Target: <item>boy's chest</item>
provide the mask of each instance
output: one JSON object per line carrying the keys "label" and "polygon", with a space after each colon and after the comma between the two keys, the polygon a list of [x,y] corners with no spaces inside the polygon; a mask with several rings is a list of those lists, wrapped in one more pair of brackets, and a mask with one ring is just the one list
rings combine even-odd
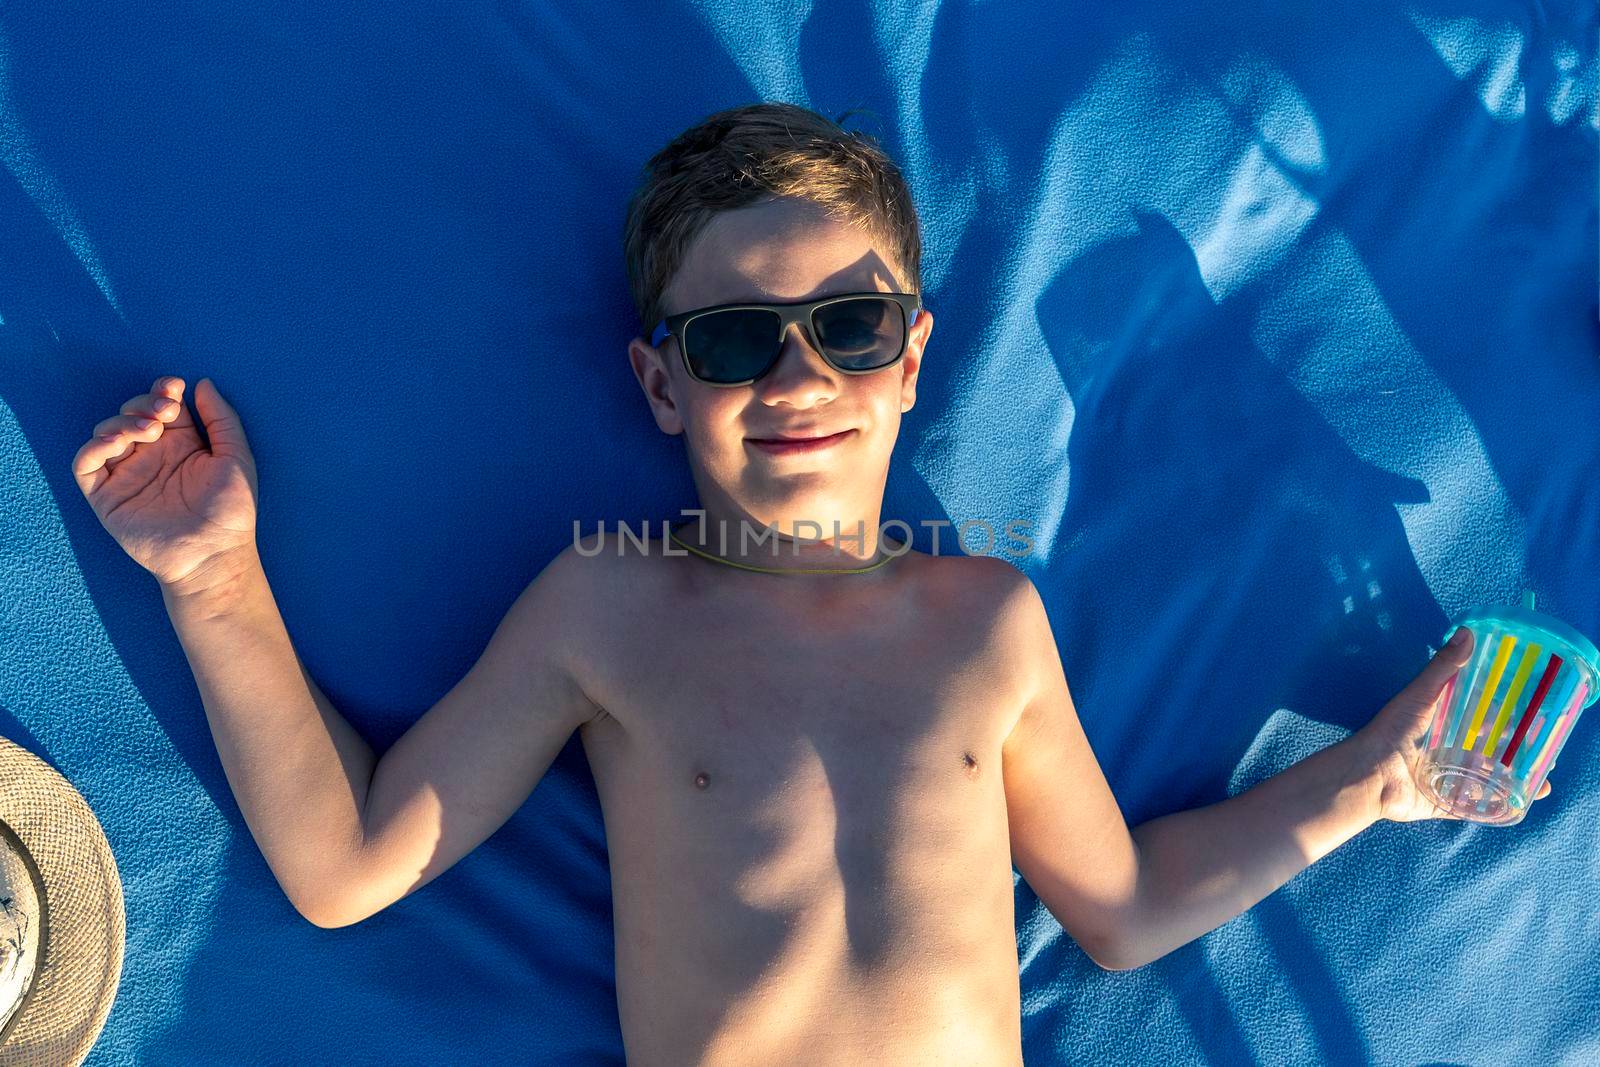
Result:
{"label": "boy's chest", "polygon": [[730,611],[723,604],[717,612],[686,608],[669,620],[646,611],[616,634],[620,654],[609,656],[591,694],[610,715],[584,728],[583,741],[607,811],[608,835],[665,834],[708,861],[743,867],[775,849],[812,839],[836,859],[857,848],[878,852],[917,847],[922,837],[945,838],[973,820],[1004,823],[999,750],[1018,712],[1017,673],[990,621],[959,610],[906,616],[889,607],[877,614],[786,616],[777,605],[763,613]]}
{"label": "boy's chest", "polygon": [[727,647],[704,655],[680,647],[631,669],[622,690],[635,698],[613,715],[632,732],[632,741],[650,752],[650,762],[700,792],[748,801],[785,792],[825,774],[832,790],[865,777],[881,783],[943,767],[964,772],[1003,740],[1004,687],[957,652],[958,662],[927,653],[927,646],[885,638],[868,643],[803,645],[795,642],[776,648]]}
{"label": "boy's chest", "polygon": [[950,1024],[991,1029],[1009,1043],[1018,1013],[1009,844],[1000,749],[1018,713],[1019,673],[992,620],[959,608],[907,618],[893,611],[839,620],[784,618],[775,606],[768,614],[679,610],[666,619],[648,595],[613,639],[622,652],[589,669],[584,688],[609,714],[585,725],[581,736],[601,800],[612,881],[619,1002],[635,1032],[718,1031],[722,1039],[758,1049],[811,1027],[821,1034],[866,1031],[892,1017],[909,1030]]}

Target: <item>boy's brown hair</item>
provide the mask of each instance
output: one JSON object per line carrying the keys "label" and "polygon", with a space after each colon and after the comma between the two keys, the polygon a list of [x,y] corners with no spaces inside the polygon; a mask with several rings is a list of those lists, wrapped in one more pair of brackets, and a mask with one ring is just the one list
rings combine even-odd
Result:
{"label": "boy's brown hair", "polygon": [[629,201],[624,228],[624,251],[630,291],[645,331],[651,331],[663,316],[662,296],[692,243],[717,213],[744,207],[773,196],[799,197],[824,206],[831,217],[862,229],[899,259],[894,265],[907,292],[920,293],[920,226],[908,187],[898,168],[872,136],[851,131],[809,109],[786,103],[758,103],[720,111],[680,134],[644,164],[642,181]]}

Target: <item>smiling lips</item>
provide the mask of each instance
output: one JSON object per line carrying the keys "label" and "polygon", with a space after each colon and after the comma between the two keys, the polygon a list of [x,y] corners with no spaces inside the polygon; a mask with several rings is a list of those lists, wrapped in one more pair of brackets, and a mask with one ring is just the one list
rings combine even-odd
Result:
{"label": "smiling lips", "polygon": [[827,448],[839,443],[856,431],[850,429],[824,436],[807,436],[767,438],[747,438],[748,443],[753,447],[768,454],[783,455],[812,452]]}

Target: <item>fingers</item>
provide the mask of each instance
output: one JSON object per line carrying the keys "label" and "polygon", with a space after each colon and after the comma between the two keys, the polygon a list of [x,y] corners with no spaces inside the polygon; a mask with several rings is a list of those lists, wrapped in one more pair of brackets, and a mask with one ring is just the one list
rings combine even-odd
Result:
{"label": "fingers", "polygon": [[164,422],[170,422],[183,412],[183,406],[181,402],[169,395],[154,392],[139,395],[125,402],[120,409],[121,414],[157,418]]}
{"label": "fingers", "polygon": [[104,443],[111,454],[119,453],[129,445],[155,440],[160,434],[165,425],[160,419],[133,414],[115,416],[95,425],[94,432],[96,441]]}
{"label": "fingers", "polygon": [[181,400],[183,385],[181,379],[163,378],[157,380],[156,386],[151,392],[135,396],[122,404],[119,415],[105,419],[94,427],[95,436],[105,436],[109,439],[124,434],[144,435],[147,440],[159,435],[159,428],[178,422],[188,414]]}
{"label": "fingers", "polygon": [[204,423],[213,454],[238,459],[248,471],[254,472],[254,461],[239,415],[209,378],[203,378],[197,386],[195,397],[195,406]]}
{"label": "fingers", "polygon": [[1475,636],[1470,628],[1463,626],[1459,626],[1452,631],[1449,639],[1436,655],[1435,659],[1448,656],[1458,665],[1468,658],[1474,646]]}
{"label": "fingers", "polygon": [[1474,643],[1474,635],[1468,627],[1459,627],[1452,633],[1452,639],[1459,636],[1459,640],[1447,641],[1432,658],[1407,688],[1407,694],[1430,706],[1435,701],[1450,675],[1454,674],[1470,657]]}
{"label": "fingers", "polygon": [[108,464],[123,454],[132,442],[131,438],[125,435],[114,435],[109,437],[97,435],[80,447],[72,460],[72,473],[81,491],[87,495],[96,491],[109,475]]}
{"label": "fingers", "polygon": [[120,409],[121,415],[128,417],[119,421],[118,417],[109,418],[96,427],[96,433],[117,431],[122,429],[145,428],[151,424],[139,420],[155,420],[165,425],[175,423],[187,413],[181,401],[182,391],[181,379],[158,379],[156,387],[150,392],[136,396],[123,403]]}
{"label": "fingers", "polygon": [[89,493],[98,487],[118,460],[128,454],[133,445],[158,439],[167,425],[189,423],[187,411],[181,402],[183,379],[168,376],[156,379],[151,392],[134,397],[122,405],[120,414],[103,420],[94,427],[92,438],[82,446],[74,456],[72,467],[74,476],[83,492]]}
{"label": "fingers", "polygon": [[185,381],[175,375],[157,379],[150,395],[154,402],[151,412],[165,417],[168,425],[179,426],[190,426],[194,424],[188,407],[184,402]]}

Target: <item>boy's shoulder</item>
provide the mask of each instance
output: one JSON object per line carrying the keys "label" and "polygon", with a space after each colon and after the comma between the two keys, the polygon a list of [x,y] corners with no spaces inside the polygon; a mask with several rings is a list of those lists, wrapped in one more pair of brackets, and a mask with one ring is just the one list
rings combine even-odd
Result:
{"label": "boy's shoulder", "polygon": [[[904,585],[927,609],[968,612],[969,621],[985,616],[997,622],[1025,614],[1039,601],[1039,594],[1027,574],[999,556],[938,554],[910,550],[890,568],[899,566],[905,576]],[[575,538],[551,563],[551,569],[560,571],[595,603],[616,603],[609,594],[620,596],[637,606],[650,599],[649,590],[655,586],[665,598],[689,595],[689,587],[670,580],[668,574],[685,572],[663,564],[676,564],[683,550],[672,547],[660,533],[645,539],[605,529]]]}
{"label": "boy's shoulder", "polygon": [[946,580],[984,595],[1010,597],[1018,595],[1033,587],[1031,581],[1020,569],[998,556],[984,555],[925,555],[926,559],[936,564],[935,573]]}
{"label": "boy's shoulder", "polygon": [[[746,596],[723,597],[715,584],[725,578],[714,569],[683,566],[683,559],[665,558],[660,539],[641,547],[608,533],[577,538],[559,553],[539,579],[562,604],[565,621],[561,642],[588,678],[605,678],[614,665],[614,657],[659,644],[685,618],[700,610],[744,610],[752,603]],[[901,574],[869,590],[847,580],[834,585],[847,605],[855,594],[891,597],[888,616],[906,621],[906,632],[953,650],[964,647],[985,657],[989,668],[1009,677],[1026,667],[1051,632],[1039,595],[1030,578],[1006,559],[994,556],[929,554],[912,550],[883,569],[886,578],[898,567]],[[818,602],[809,602],[803,611],[813,610]]]}
{"label": "boy's shoulder", "polygon": [[941,608],[966,612],[976,627],[981,619],[992,640],[1024,650],[1036,649],[1043,642],[1054,641],[1049,615],[1040,592],[1030,577],[1013,564],[998,556],[934,556],[945,565],[945,580],[940,585],[954,590]]}
{"label": "boy's shoulder", "polygon": [[680,555],[681,551],[670,547],[664,532],[650,527],[642,531],[628,528],[624,523],[608,529],[603,523],[599,530],[573,539],[550,563],[549,569],[561,571],[576,589],[588,595],[596,605],[618,603],[603,594],[617,594],[636,603],[646,594],[652,583],[664,577],[667,570],[659,565],[665,562],[677,562],[664,557]]}

